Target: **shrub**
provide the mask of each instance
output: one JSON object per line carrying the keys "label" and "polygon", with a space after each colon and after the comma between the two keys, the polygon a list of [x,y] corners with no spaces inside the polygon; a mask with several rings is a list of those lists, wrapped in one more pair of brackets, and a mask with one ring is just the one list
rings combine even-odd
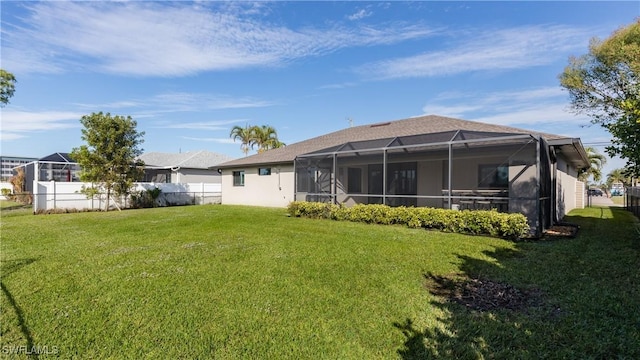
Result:
{"label": "shrub", "polygon": [[526,217],[521,214],[500,213],[495,210],[486,211],[482,210],[475,211],[465,210],[461,211],[435,208],[394,207],[378,204],[358,204],[351,207],[324,203],[297,201],[288,204],[288,212],[291,216],[300,217],[317,218],[388,225],[395,224],[416,228],[434,229],[449,232],[477,235],[487,235],[512,239],[518,239],[528,235],[529,228]]}

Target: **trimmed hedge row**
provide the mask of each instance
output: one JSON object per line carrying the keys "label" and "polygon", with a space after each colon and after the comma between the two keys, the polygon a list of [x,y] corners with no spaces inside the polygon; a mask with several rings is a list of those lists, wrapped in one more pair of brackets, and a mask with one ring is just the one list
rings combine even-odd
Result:
{"label": "trimmed hedge row", "polygon": [[288,212],[291,216],[298,217],[318,218],[389,225],[394,224],[399,224],[414,228],[434,229],[449,232],[478,235],[487,235],[511,239],[521,239],[529,234],[529,226],[524,215],[520,214],[499,213],[495,210],[486,211],[482,210],[461,210],[463,211],[423,207],[394,207],[378,204],[358,204],[351,207],[326,203],[315,202],[293,201],[288,206]]}

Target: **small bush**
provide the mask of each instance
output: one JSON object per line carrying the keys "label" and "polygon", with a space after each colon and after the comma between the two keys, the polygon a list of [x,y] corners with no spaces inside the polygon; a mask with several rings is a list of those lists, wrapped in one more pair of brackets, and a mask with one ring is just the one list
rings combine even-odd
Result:
{"label": "small bush", "polygon": [[474,211],[465,210],[461,211],[435,208],[392,207],[379,204],[358,204],[351,207],[326,203],[296,201],[288,204],[288,212],[290,216],[327,219],[388,225],[396,224],[403,225],[413,228],[419,228],[432,229],[449,232],[477,235],[485,235],[513,239],[519,239],[528,235],[529,229],[526,217],[521,214],[500,213],[495,210],[487,211],[482,210]]}
{"label": "small bush", "polygon": [[57,208],[55,209],[40,209],[36,210],[34,214],[37,215],[63,214],[75,213],[90,212],[94,212],[101,211],[98,209],[91,209],[85,208],[81,209],[71,208]]}

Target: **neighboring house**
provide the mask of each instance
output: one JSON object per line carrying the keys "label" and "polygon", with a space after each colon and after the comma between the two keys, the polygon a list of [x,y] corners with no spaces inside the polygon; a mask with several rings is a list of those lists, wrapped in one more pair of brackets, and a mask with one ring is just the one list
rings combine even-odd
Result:
{"label": "neighboring house", "polygon": [[456,209],[485,209],[494,208],[506,212],[519,212],[527,216],[534,235],[538,235],[573,208],[580,207],[585,185],[577,180],[578,170],[589,165],[587,155],[579,139],[541,133],[510,127],[430,115],[400,120],[352,127],[251,156],[223,163],[216,167],[222,174],[222,203],[282,207],[295,200],[323,201],[351,205],[359,203],[382,203],[393,205],[441,207]]}
{"label": "neighboring house", "polygon": [[80,181],[79,178],[80,167],[78,163],[73,160],[68,153],[57,152],[29,163],[18,166],[19,167],[24,167],[25,171],[25,178],[24,191],[33,193],[33,181],[46,181],[69,182],[75,182]]}
{"label": "neighboring house", "polygon": [[14,175],[13,170],[16,167],[27,164],[34,161],[39,160],[36,158],[23,157],[5,156],[0,156],[0,162],[1,170],[0,181],[6,182]]}
{"label": "neighboring house", "polygon": [[181,153],[171,153],[151,152],[143,154],[138,158],[145,162],[145,173],[144,182],[167,183],[220,183],[221,179],[220,172],[210,169],[221,163],[231,160],[233,158],[224,155],[203,150],[198,151]]}

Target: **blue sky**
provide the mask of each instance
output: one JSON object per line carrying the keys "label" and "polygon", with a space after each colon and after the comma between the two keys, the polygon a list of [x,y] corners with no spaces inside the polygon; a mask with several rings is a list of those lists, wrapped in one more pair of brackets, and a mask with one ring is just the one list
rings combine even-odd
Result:
{"label": "blue sky", "polygon": [[[589,126],[589,118],[570,113],[568,95],[559,87],[558,78],[570,56],[586,54],[591,37],[605,38],[620,27],[632,23],[640,14],[639,2],[211,2],[137,2],[26,2],[2,1],[1,67],[17,76],[16,94],[2,111],[1,155],[42,157],[54,152],[67,152],[81,144],[80,116],[100,111],[133,116],[144,135],[144,151],[181,152],[204,149],[237,157],[243,156],[239,145],[228,137],[232,125],[274,125],[284,143],[292,143],[350,126],[349,119],[356,125],[434,114],[499,124],[581,138],[585,146],[594,144],[604,154],[603,146],[611,137],[598,126]],[[624,165],[620,159],[611,159],[604,172]]]}

